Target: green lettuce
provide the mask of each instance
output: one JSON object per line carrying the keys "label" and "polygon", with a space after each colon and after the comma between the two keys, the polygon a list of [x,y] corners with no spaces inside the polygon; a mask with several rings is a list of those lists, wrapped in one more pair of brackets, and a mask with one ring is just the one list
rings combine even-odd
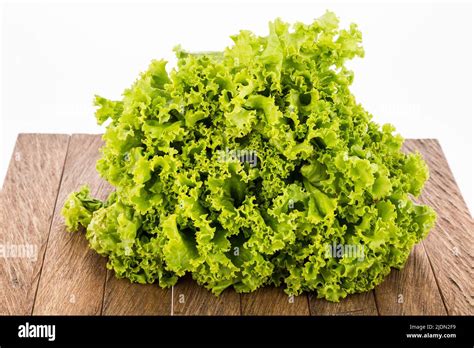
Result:
{"label": "green lettuce", "polygon": [[245,30],[232,37],[233,44],[222,52],[192,53],[176,48],[177,66],[168,73],[164,60],[153,61],[117,102],[96,96],[98,124],[107,124],[97,169],[101,176],[116,188],[105,202],[92,198],[87,185],[69,195],[62,211],[68,230],[75,231],[85,228],[90,247],[108,259],[108,266],[116,275],[140,283],[157,283],[163,287],[171,286],[187,273],[216,295],[230,287],[239,292],[250,292],[267,285],[284,286],[287,293],[295,296],[307,290],[326,300],[337,301],[349,294],[370,290],[380,283],[393,267],[402,268],[413,246],[424,238],[435,223],[435,212],[429,207],[413,203],[412,198],[419,195],[428,176],[428,169],[420,154],[406,154],[401,151],[403,139],[391,125],[379,126],[349,91],[354,74],[343,65],[348,59],[364,56],[360,32],[353,23],[348,29],[339,29],[337,16],[329,12],[310,24],[296,23],[291,27],[279,19],[269,24],[269,36],[261,37]]}

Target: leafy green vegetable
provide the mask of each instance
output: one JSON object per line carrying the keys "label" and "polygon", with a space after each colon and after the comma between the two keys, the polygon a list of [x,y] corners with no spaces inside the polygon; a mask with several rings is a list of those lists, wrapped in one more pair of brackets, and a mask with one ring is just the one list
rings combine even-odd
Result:
{"label": "leafy green vegetable", "polygon": [[244,30],[232,38],[234,44],[222,52],[188,53],[177,47],[178,66],[167,74],[165,60],[154,61],[118,102],[96,97],[98,124],[109,121],[103,138],[105,142],[97,168],[101,176],[117,188],[105,203],[91,198],[87,186],[69,196],[62,211],[68,229],[74,231],[84,226],[91,248],[108,258],[108,266],[117,276],[141,283],[158,282],[161,287],[172,286],[183,274],[190,273],[196,281],[217,294],[230,287],[239,292],[250,292],[266,284],[285,285],[288,295],[310,290],[333,302],[353,293],[367,291],[380,283],[393,267],[402,268],[414,244],[425,237],[436,220],[432,208],[413,203],[410,195],[418,195],[428,177],[427,167],[419,154],[405,154],[400,150],[403,140],[390,125],[378,126],[349,91],[354,75],[343,65],[349,58],[362,57],[361,34],[355,25],[339,31],[336,15],[328,12],[308,26],[297,22],[292,28],[280,20],[270,23],[270,34],[263,38]]}

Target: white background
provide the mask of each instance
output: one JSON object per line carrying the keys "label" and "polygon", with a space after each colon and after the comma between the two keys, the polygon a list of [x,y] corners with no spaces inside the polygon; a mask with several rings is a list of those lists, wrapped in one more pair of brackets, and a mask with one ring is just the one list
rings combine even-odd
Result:
{"label": "white background", "polygon": [[95,124],[92,103],[94,93],[113,99],[119,98],[124,88],[128,87],[153,58],[164,58],[170,60],[169,69],[174,65],[172,47],[180,43],[187,50],[221,50],[232,43],[228,37],[242,29],[249,29],[261,35],[267,34],[267,22],[278,17],[290,22],[299,21],[310,22],[329,8],[340,17],[342,26],[356,21],[363,34],[366,57],[350,63],[356,75],[352,90],[358,100],[373,114],[376,122],[394,124],[405,138],[436,138],[440,140],[456,180],[472,213],[473,209],[472,74],[472,6],[469,2],[401,3],[320,3],[222,2],[193,4],[179,3],[128,3],[89,2],[61,4],[38,1],[32,4],[3,2],[1,8],[1,50],[0,185],[3,180],[18,132],[75,133],[99,133],[104,130]]}

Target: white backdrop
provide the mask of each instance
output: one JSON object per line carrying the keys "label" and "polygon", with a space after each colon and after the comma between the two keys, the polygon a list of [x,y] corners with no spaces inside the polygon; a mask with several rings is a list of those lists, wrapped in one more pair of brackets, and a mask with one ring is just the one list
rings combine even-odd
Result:
{"label": "white backdrop", "polygon": [[392,123],[403,136],[409,138],[436,138],[440,140],[455,177],[472,214],[473,209],[472,74],[472,6],[469,2],[401,3],[319,3],[223,2],[186,4],[181,2],[165,3],[119,4],[91,2],[63,4],[38,1],[34,4],[3,2],[1,8],[1,50],[0,184],[3,180],[18,132],[78,133],[82,132],[99,133],[104,130],[96,125],[93,115],[92,98],[96,93],[108,98],[119,98],[124,88],[128,87],[153,58],[164,58],[170,61],[169,68],[173,66],[172,47],[180,43],[187,50],[221,50],[232,42],[228,37],[242,29],[249,29],[262,35],[267,33],[267,22],[278,17],[290,22],[299,21],[310,22],[329,8],[340,17],[342,26],[355,21],[363,33],[366,57],[350,63],[356,75],[352,90],[358,99],[374,116],[375,121]]}

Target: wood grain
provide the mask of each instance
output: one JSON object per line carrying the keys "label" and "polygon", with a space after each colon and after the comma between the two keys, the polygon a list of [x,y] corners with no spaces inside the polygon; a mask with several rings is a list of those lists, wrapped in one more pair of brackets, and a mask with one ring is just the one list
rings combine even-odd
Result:
{"label": "wood grain", "polygon": [[70,193],[86,183],[90,186],[92,196],[102,199],[106,198],[111,189],[109,185],[99,177],[95,168],[96,161],[100,155],[98,150],[102,143],[100,136],[78,134],[71,137],[69,149],[67,156],[48,243],[42,272],[37,293],[33,314],[63,314],[96,315],[101,314],[105,280],[107,272],[105,265],[106,260],[90,249],[83,233],[70,233],[66,231],[63,218],[60,213],[66,198]]}
{"label": "wood grain", "polygon": [[[8,257],[0,257],[0,315],[27,315],[31,314],[39,277],[41,270],[53,212],[60,183],[64,162],[68,148],[69,136],[65,135],[41,134],[19,134],[0,195],[0,244]],[[14,257],[11,247],[20,248],[25,253],[15,255],[20,257]]]}
{"label": "wood grain", "polygon": [[448,164],[438,141],[433,139],[425,139],[421,140],[406,140],[405,148],[411,151],[418,150],[424,157],[430,169],[430,177],[420,198],[420,202],[430,205],[436,210],[438,217],[436,226],[423,242],[427,254],[445,305],[449,315],[474,315],[474,286],[472,269],[473,261],[473,241],[474,223],[454,179]]}
{"label": "wood grain", "polygon": [[312,316],[333,315],[378,315],[378,312],[373,291],[369,291],[369,292],[351,295],[337,303],[333,303],[323,299],[318,299],[313,295],[309,295],[310,312]]}
{"label": "wood grain", "polygon": [[277,288],[269,286],[267,287],[258,289],[257,291],[247,294],[241,294],[242,308],[242,315],[304,315],[306,316],[310,314],[308,298],[305,294],[298,296],[289,296],[284,293],[282,288]]}
{"label": "wood grain", "polygon": [[422,243],[416,245],[403,269],[399,270],[393,269],[389,275],[382,284],[375,288],[375,295],[380,316],[381,315],[446,315],[447,313],[430,264]]}
{"label": "wood grain", "polygon": [[112,271],[108,271],[107,281],[105,291],[103,310],[103,315],[171,315],[171,290],[167,289],[162,289],[156,284],[140,284],[132,283],[127,279],[117,279]]}
{"label": "wood grain", "polygon": [[190,276],[185,276],[179,280],[173,289],[173,315],[241,315],[240,304],[240,295],[231,289],[227,289],[218,297],[203,287],[198,285]]}

